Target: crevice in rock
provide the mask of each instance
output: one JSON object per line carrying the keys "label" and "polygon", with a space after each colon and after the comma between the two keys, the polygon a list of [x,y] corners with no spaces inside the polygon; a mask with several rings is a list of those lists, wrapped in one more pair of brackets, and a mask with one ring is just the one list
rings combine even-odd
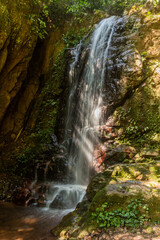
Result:
{"label": "crevice in rock", "polygon": [[[14,140],[20,129],[23,129],[26,124],[27,120],[28,117],[27,117],[32,108],[33,100],[40,86],[40,82],[44,80],[43,79],[42,77],[40,81],[40,77],[42,73],[42,68],[45,51],[43,46],[44,42],[42,41],[38,41],[36,46],[34,50],[32,58],[29,64],[25,79],[23,81],[23,76],[21,82],[21,85],[17,93],[10,103],[2,121],[0,130],[2,135],[5,136],[5,141],[7,142],[11,140],[11,135]],[[6,123],[10,125],[10,120],[8,119],[11,119],[12,123],[13,124],[11,130],[7,125],[6,127]],[[19,126],[15,128],[16,122],[19,122]],[[19,75],[19,79],[25,73],[22,71],[20,77]],[[15,67],[19,64],[21,64],[21,62],[19,62]],[[15,90],[13,88],[12,91],[11,92]],[[16,88],[16,84],[15,86],[14,88]],[[18,84],[18,79],[17,82]],[[9,131],[7,130],[10,129]],[[11,134],[13,133],[14,135]]]}

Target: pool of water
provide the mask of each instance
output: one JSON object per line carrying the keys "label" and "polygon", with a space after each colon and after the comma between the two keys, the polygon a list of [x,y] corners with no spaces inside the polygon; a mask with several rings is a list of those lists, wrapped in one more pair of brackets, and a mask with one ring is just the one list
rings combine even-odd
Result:
{"label": "pool of water", "polygon": [[73,210],[60,210],[39,208],[35,206],[27,207],[22,207],[13,205],[15,204],[10,203],[6,203],[0,202],[0,240],[53,240],[55,239],[51,233],[51,229],[55,227],[61,220],[63,216],[72,211]]}

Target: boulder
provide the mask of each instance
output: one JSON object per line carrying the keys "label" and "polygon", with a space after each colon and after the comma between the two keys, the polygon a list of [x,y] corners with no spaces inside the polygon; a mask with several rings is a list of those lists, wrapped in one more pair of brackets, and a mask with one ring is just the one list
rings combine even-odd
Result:
{"label": "boulder", "polygon": [[106,154],[106,157],[104,163],[107,167],[108,166],[118,163],[122,163],[125,158],[127,158],[132,159],[136,153],[136,149],[135,148],[128,145],[119,145],[119,146],[115,148]]}
{"label": "boulder", "polygon": [[150,149],[144,148],[146,149],[141,149],[140,154],[140,156],[147,158],[155,158],[160,157],[160,153],[159,149]]}
{"label": "boulder", "polygon": [[123,209],[127,207],[131,200],[137,200],[137,199],[141,201],[143,205],[147,203],[149,211],[148,215],[148,219],[152,219],[152,221],[159,221],[160,219],[160,207],[159,203],[160,199],[160,189],[156,189],[156,192],[154,187],[150,187],[140,182],[136,181],[126,181],[121,183],[109,184],[96,194],[92,201],[89,211],[94,212],[97,207],[101,207],[103,203],[107,202],[109,205],[107,211],[111,211],[119,208],[120,207]]}
{"label": "boulder", "polygon": [[104,186],[106,186],[107,183],[109,183],[111,175],[112,175],[112,171],[106,170],[104,171],[106,172],[100,173],[94,177],[93,178],[91,182],[88,186],[86,192],[87,199],[90,201],[92,201],[93,198],[97,192],[101,190]]}

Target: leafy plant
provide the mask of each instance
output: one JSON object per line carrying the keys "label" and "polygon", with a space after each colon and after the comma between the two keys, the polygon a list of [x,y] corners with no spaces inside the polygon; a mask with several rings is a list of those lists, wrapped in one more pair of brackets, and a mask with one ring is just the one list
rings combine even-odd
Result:
{"label": "leafy plant", "polygon": [[126,7],[130,7],[137,3],[143,4],[146,1],[142,0],[96,0],[98,1],[92,0],[76,0],[73,2],[71,1],[67,8],[68,10],[68,12],[70,12],[75,15],[84,14],[84,11],[89,10],[89,11],[93,11],[95,9],[99,9],[107,11],[110,14],[119,14],[121,15]]}
{"label": "leafy plant", "polygon": [[81,39],[82,41],[83,35],[84,37],[86,31],[85,28],[84,28],[80,29],[80,30],[78,34],[76,34],[72,31],[67,32],[64,36],[63,34],[63,39],[67,47],[72,47],[77,45],[80,41]]}
{"label": "leafy plant", "polygon": [[47,27],[46,24],[44,17],[40,15],[39,18],[37,14],[31,14],[29,17],[31,23],[32,29],[33,32],[37,33],[40,39],[44,39],[47,34],[46,27]]}
{"label": "leafy plant", "polygon": [[12,170],[13,170],[13,171],[16,175],[20,175],[22,177],[26,177],[30,176],[28,177],[34,176],[34,159],[36,155],[35,152],[35,147],[30,147],[26,148],[26,149],[24,153],[15,155],[16,161],[16,162]]}
{"label": "leafy plant", "polygon": [[50,144],[51,142],[51,138],[50,136],[53,130],[49,129],[37,129],[37,131],[31,134],[30,138],[35,140],[36,141],[40,143]]}
{"label": "leafy plant", "polygon": [[97,208],[95,213],[92,213],[92,219],[96,220],[97,223],[99,227],[107,228],[108,227],[125,227],[123,226],[129,227],[136,228],[143,225],[145,223],[144,222],[148,221],[147,216],[147,214],[149,210],[147,204],[142,204],[141,200],[135,200],[131,199],[130,203],[126,207],[125,209],[119,208],[115,210],[110,211],[106,210],[109,208],[109,203],[105,202],[106,203],[102,204],[101,208]]}

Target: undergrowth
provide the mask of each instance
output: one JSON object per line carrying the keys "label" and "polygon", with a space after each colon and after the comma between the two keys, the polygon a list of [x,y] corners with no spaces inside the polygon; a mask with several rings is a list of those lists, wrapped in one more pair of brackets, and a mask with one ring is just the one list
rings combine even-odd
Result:
{"label": "undergrowth", "polygon": [[130,202],[124,209],[120,208],[111,211],[107,210],[109,207],[109,203],[105,202],[101,207],[96,209],[96,212],[92,213],[92,219],[95,220],[96,220],[97,225],[102,228],[115,227],[126,227],[137,228],[141,226],[143,226],[144,223],[148,221],[147,215],[149,210],[147,204],[142,204],[142,201],[137,199],[136,200],[132,199],[131,200]]}

